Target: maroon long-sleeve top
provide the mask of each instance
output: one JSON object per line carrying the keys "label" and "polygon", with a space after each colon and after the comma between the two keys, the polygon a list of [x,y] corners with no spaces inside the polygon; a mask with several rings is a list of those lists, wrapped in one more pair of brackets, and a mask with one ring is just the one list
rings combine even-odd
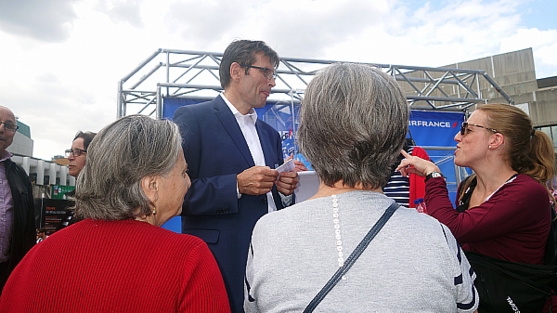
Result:
{"label": "maroon long-sleeve top", "polygon": [[548,192],[542,185],[527,175],[517,175],[514,180],[503,185],[487,200],[480,205],[469,209],[462,213],[457,212],[453,207],[448,195],[446,184],[443,178],[431,178],[426,183],[426,194],[425,199],[429,214],[444,224],[450,229],[465,251],[471,251],[510,261],[535,264],[543,264],[543,259],[545,246],[550,227],[551,211]]}

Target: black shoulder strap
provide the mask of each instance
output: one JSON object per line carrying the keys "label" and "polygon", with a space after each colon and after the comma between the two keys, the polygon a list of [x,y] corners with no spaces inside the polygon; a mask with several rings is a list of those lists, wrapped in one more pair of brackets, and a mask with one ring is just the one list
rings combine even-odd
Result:
{"label": "black shoulder strap", "polygon": [[472,179],[470,182],[469,186],[463,192],[463,196],[459,199],[458,204],[459,204],[457,208],[456,207],[457,212],[461,213],[465,211],[469,208],[469,204],[472,193],[476,187],[477,181],[475,177],[476,176],[469,175],[471,176],[468,176],[461,182],[461,186],[465,186],[468,181],[468,180]]}
{"label": "black shoulder strap", "polygon": [[303,312],[306,313],[312,312],[316,307],[338,282],[341,278],[351,267],[386,223],[398,208],[399,204],[394,201],[387,209],[354,250],[349,256],[342,267],[341,266],[326,284],[307,306]]}
{"label": "black shoulder strap", "polygon": [[550,230],[546,244],[544,256],[544,265],[557,265],[557,216],[553,205],[551,205],[551,219]]}

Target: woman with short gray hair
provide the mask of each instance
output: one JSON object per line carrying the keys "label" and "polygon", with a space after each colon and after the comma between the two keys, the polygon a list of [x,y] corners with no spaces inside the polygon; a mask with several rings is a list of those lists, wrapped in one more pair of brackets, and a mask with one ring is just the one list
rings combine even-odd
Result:
{"label": "woman with short gray hair", "polygon": [[[319,72],[309,84],[302,102],[299,141],[302,153],[310,161],[321,181],[317,194],[308,200],[285,209],[265,215],[258,222],[253,232],[246,273],[246,295],[244,306],[247,312],[310,312],[317,306],[319,311],[340,312],[474,312],[477,306],[477,294],[473,285],[469,264],[449,230],[430,216],[397,205],[381,191],[404,142],[408,121],[408,107],[401,90],[393,78],[377,69],[360,64],[335,64]],[[359,258],[351,255],[366,234],[385,212],[394,212]],[[337,271],[336,280],[330,280],[332,288],[322,289]]]}
{"label": "woman with short gray hair", "polygon": [[[137,115],[128,117],[120,123],[116,123],[104,129],[98,136],[102,136],[88,152],[88,162],[94,162],[85,168],[78,178],[76,192],[76,214],[81,218],[114,220],[143,217],[155,220],[154,225],[160,226],[169,218],[160,214],[153,214],[153,205],[142,188],[141,183],[144,177],[155,175],[163,176],[168,174],[183,155],[181,148],[181,138],[177,125],[169,120],[156,121],[145,116]],[[173,216],[178,212],[167,212]],[[190,184],[188,176],[188,189]],[[177,193],[184,192],[180,189]]]}
{"label": "woman with short gray hair", "polygon": [[36,312],[41,311],[64,312],[230,312],[226,291],[218,266],[206,244],[196,237],[176,233],[159,227],[171,218],[181,213],[184,196],[190,185],[186,163],[181,147],[181,137],[177,126],[169,120],[156,120],[146,116],[134,115],[121,118],[100,131],[89,146],[86,165],[78,178],[76,197],[76,214],[85,219],[53,234],[45,241],[31,250],[10,277],[0,299],[0,312]]}

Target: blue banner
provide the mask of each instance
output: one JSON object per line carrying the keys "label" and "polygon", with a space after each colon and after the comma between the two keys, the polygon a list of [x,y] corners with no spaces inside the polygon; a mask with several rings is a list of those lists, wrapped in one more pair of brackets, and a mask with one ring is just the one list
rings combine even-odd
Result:
{"label": "blue banner", "polygon": [[[465,119],[464,113],[460,112],[416,111],[410,111],[409,135],[415,142],[417,146],[426,147],[440,147],[444,149],[425,149],[431,160],[437,164],[447,179],[450,196],[454,200],[456,188],[456,168],[453,161],[454,148],[456,144],[454,137],[460,130],[460,125]],[[296,140],[296,132],[298,128],[300,102],[270,102],[264,107],[256,110],[258,118],[266,122],[276,129],[283,141],[283,154],[285,158],[293,155],[311,169],[311,166],[298,151]],[[182,106],[207,101],[211,98],[204,99],[164,98],[163,107],[163,117],[172,118],[176,109]]]}
{"label": "blue banner", "polygon": [[411,111],[409,125],[409,129],[410,135],[414,140],[418,146],[435,146],[454,147],[456,144],[453,137],[459,132],[461,123],[464,122],[464,113],[458,112],[417,111]]}
{"label": "blue banner", "polygon": [[426,147],[438,147],[435,149],[425,149],[430,158],[440,169],[446,178],[449,195],[453,203],[456,197],[457,183],[457,171],[462,171],[461,176],[464,177],[472,172],[468,169],[460,169],[454,165],[454,149],[457,143],[453,140],[455,136],[460,130],[461,123],[466,119],[464,113],[457,112],[419,111],[411,111],[409,126],[409,134],[414,140],[417,146]]}

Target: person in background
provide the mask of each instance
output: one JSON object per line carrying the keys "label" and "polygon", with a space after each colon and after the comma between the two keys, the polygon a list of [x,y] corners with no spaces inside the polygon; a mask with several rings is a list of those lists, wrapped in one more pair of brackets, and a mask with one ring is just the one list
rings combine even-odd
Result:
{"label": "person in background", "polygon": [[[244,305],[246,312],[303,312],[313,298],[344,263],[365,235],[394,201],[383,194],[381,188],[387,182],[391,168],[400,152],[407,130],[409,113],[406,100],[396,80],[379,70],[362,64],[335,64],[321,71],[309,83],[302,101],[298,139],[301,151],[312,164],[321,182],[317,193],[310,199],[282,210],[265,215],[257,223],[254,230],[247,263],[245,284],[246,294]],[[443,225],[431,217],[400,206],[345,275],[315,309],[320,312],[473,312],[478,304],[469,265],[451,232]]]}
{"label": "person in background", "polygon": [[190,167],[192,185],[184,202],[181,232],[202,238],[209,246],[221,268],[233,312],[243,312],[243,285],[246,261],[251,232],[256,221],[266,213],[278,210],[294,202],[293,194],[298,182],[298,173],[293,170],[280,173],[274,169],[284,163],[280,134],[269,125],[258,119],[254,109],[263,107],[275,83],[275,72],[280,62],[277,53],[262,41],[239,40],[231,43],[224,52],[219,69],[220,79],[224,92],[210,102],[183,106],[175,112],[173,119],[179,126],[184,139],[183,150]]}
{"label": "person in background", "polygon": [[76,197],[76,214],[84,220],[54,233],[45,241],[30,251],[9,278],[0,301],[0,312],[205,312],[229,312],[229,306],[223,281],[217,265],[207,245],[198,238],[173,232],[159,227],[171,218],[180,214],[184,197],[190,185],[187,165],[181,148],[182,140],[177,126],[169,120],[156,120],[146,116],[132,115],[120,119],[102,129],[92,142],[88,150],[88,161],[78,178]]}
{"label": "person in background", "polygon": [[89,145],[97,133],[89,132],[85,132],[79,131],[75,136],[72,142],[71,149],[67,149],[65,152],[66,157],[69,162],[68,169],[69,167],[69,174],[74,177],[77,178],[86,163],[86,156]]}
{"label": "person in background", "polygon": [[551,211],[549,194],[545,184],[553,177],[555,157],[550,139],[542,132],[534,130],[530,118],[520,109],[508,104],[486,104],[478,107],[462,125],[460,132],[455,135],[456,149],[454,156],[454,163],[459,166],[471,168],[475,173],[462,182],[458,189],[457,210],[452,207],[445,180],[438,167],[433,163],[403,152],[405,158],[397,168],[403,175],[414,174],[426,177],[426,191],[425,200],[429,214],[444,224],[452,231],[464,250],[512,262],[535,264],[543,264],[546,243],[550,229]]}
{"label": "person in background", "polygon": [[[411,208],[415,208],[416,206],[415,201],[419,199],[423,199],[425,195],[425,178],[418,175],[412,174],[408,177],[401,175],[401,172],[394,170],[404,157],[401,153],[399,156],[398,162],[392,166],[392,172],[389,181],[383,188],[383,192],[390,198],[402,205]],[[420,147],[416,146],[414,140],[410,138],[406,138],[403,148],[404,151],[413,156],[417,156],[426,160],[430,160],[426,151]]]}
{"label": "person in background", "polygon": [[556,209],[557,193],[557,176],[554,175],[551,179],[547,181],[546,185],[550,193],[550,202],[554,210]]}
{"label": "person in background", "polygon": [[46,228],[39,228],[37,231],[37,238],[36,243],[40,243],[41,242],[50,236],[47,235],[47,231]]}
{"label": "person in background", "polygon": [[[96,133],[87,131],[87,132],[78,131],[74,138],[70,149],[65,150],[65,155],[69,162],[68,168],[69,170],[69,174],[77,179],[79,174],[85,166],[87,150]],[[57,230],[77,222],[78,221],[75,217],[72,205],[66,209],[66,214],[62,218],[62,222],[60,226]],[[75,194],[75,189],[64,194],[65,198],[73,201]]]}
{"label": "person in background", "polygon": [[0,293],[9,276],[12,271],[28,251],[35,244],[36,236],[35,217],[32,185],[28,176],[24,169],[11,160],[12,154],[6,150],[12,143],[16,132],[18,128],[16,119],[14,114],[8,107],[0,106]]}

